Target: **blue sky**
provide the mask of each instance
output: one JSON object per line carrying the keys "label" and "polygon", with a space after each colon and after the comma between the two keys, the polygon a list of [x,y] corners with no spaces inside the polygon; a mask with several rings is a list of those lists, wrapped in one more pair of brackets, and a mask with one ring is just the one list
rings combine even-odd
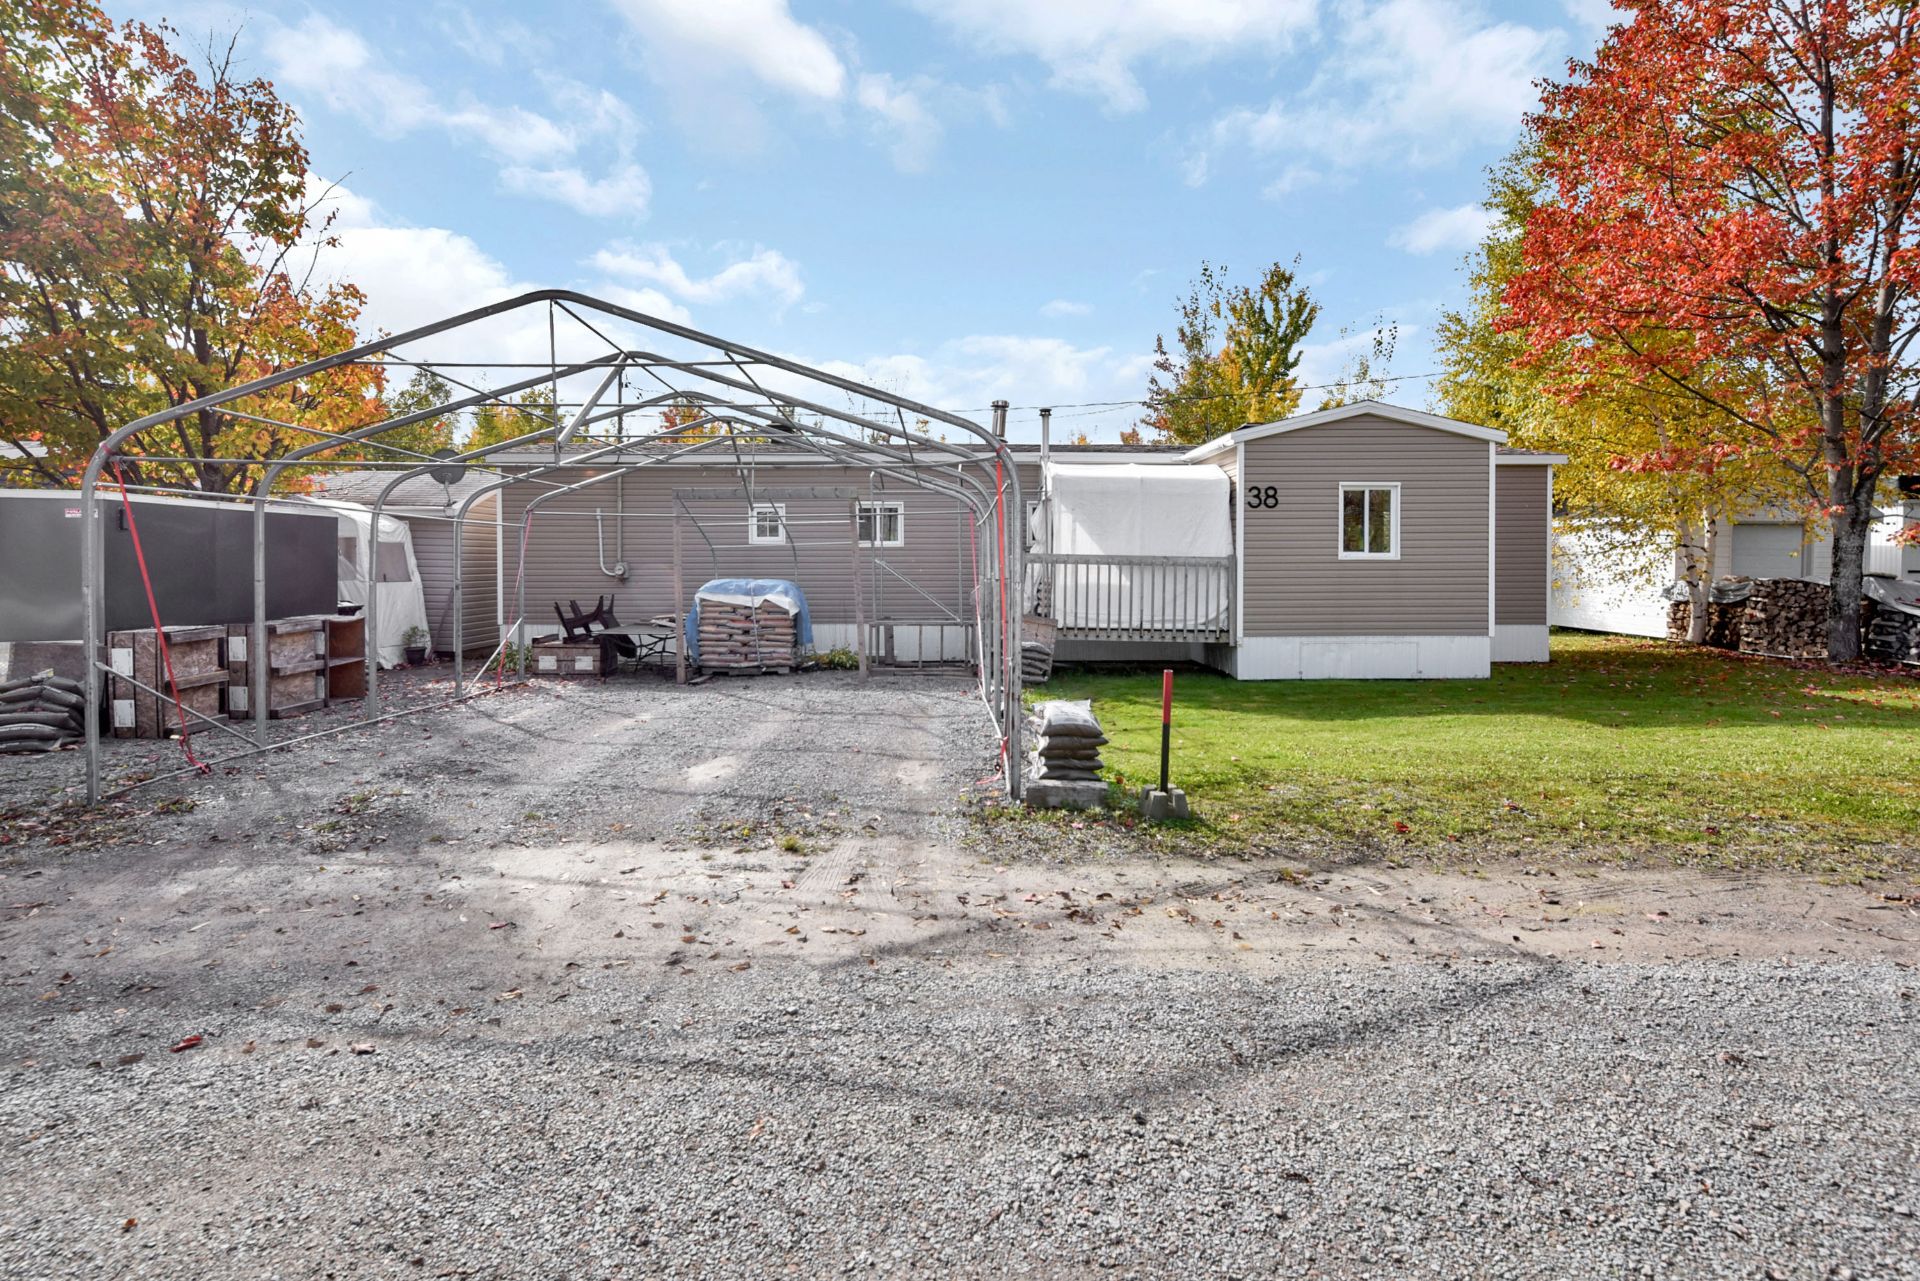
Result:
{"label": "blue sky", "polygon": [[[302,112],[314,173],[330,184],[339,243],[321,265],[368,291],[367,322],[392,330],[536,286],[567,285],[838,370],[950,409],[980,411],[997,395],[1024,406],[1138,399],[1150,351],[1201,258],[1229,264],[1236,280],[1296,254],[1324,309],[1304,370],[1309,382],[1330,378],[1379,317],[1401,325],[1396,374],[1430,371],[1432,322],[1462,292],[1461,260],[1477,236],[1484,169],[1510,146],[1538,79],[1593,48],[1608,12],[1603,0],[1502,4],[1455,0],[909,0],[583,0],[547,7],[473,0],[371,3],[141,6],[139,17],[168,17],[189,42],[238,29],[244,70],[269,77]],[[1059,425],[1111,441],[1138,409],[1060,410]],[[544,327],[500,336],[517,354],[544,354]],[[1424,383],[1401,383],[1393,399],[1424,404]],[[1034,415],[1015,413],[1015,435],[1032,435]]]}

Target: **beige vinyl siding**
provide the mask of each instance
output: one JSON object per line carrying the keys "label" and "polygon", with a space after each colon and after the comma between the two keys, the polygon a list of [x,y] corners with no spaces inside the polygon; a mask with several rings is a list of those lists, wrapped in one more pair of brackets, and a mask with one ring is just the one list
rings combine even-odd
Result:
{"label": "beige vinyl siding", "polygon": [[[1484,440],[1365,415],[1247,441],[1235,512],[1243,530],[1244,636],[1488,635],[1490,448]],[[1400,555],[1398,560],[1343,560],[1339,558],[1339,492],[1342,481],[1400,484]],[[1247,508],[1247,492],[1270,484],[1276,490],[1274,507]]]}
{"label": "beige vinyl siding", "polygon": [[1495,621],[1503,625],[1545,625],[1548,620],[1548,559],[1550,550],[1548,503],[1549,467],[1541,465],[1508,465],[1496,467],[1496,542]]}
{"label": "beige vinyl siding", "polygon": [[[496,615],[495,544],[493,521],[498,499],[490,497],[477,502],[469,513],[461,552],[466,562],[462,587],[462,646],[469,652],[490,650],[499,638]],[[454,570],[453,563],[454,530],[450,511],[444,514],[437,510],[394,513],[408,522],[420,577],[432,645],[437,652],[450,653],[454,644],[453,603]]]}
{"label": "beige vinyl siding", "polygon": [[[897,548],[854,548],[850,503],[830,498],[768,498],[785,504],[790,541],[783,545],[749,546],[747,496],[688,501],[681,519],[682,591],[688,594],[712,577],[790,578],[802,586],[817,624],[853,623],[855,559],[869,622],[951,622],[953,618],[894,576],[875,568],[876,555],[962,621],[972,621],[969,519],[957,501],[896,478],[872,496],[903,504],[905,545]],[[526,606],[530,626],[557,626],[552,604],[575,599],[588,608],[596,596],[612,594],[624,622],[677,611],[673,589],[674,490],[741,486],[739,474],[729,467],[651,466],[545,503],[535,510],[526,550]],[[765,466],[756,478],[759,490],[846,486],[868,491],[868,472],[859,469]],[[507,617],[514,613],[521,516],[538,487],[517,483],[505,490],[502,579]],[[605,513],[606,561],[626,560],[630,576],[624,583],[600,572],[593,512]]]}
{"label": "beige vinyl siding", "polygon": [[[469,651],[490,651],[499,641],[497,599],[495,518],[499,509],[498,495],[482,499],[474,504],[462,540],[462,645]],[[449,622],[446,644],[451,646],[451,627]]]}
{"label": "beige vinyl siding", "polygon": [[452,528],[450,522],[426,518],[408,518],[408,522],[417,568],[420,576],[431,643],[437,652],[451,652],[454,630],[451,612],[451,597],[453,578]]}

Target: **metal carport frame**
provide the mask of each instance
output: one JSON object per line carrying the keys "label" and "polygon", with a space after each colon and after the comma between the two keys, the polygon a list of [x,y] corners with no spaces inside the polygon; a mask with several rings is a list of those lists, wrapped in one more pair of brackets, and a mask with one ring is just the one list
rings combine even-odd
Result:
{"label": "metal carport frame", "polygon": [[[121,459],[133,464],[189,461],[231,463],[262,469],[250,496],[254,512],[252,652],[266,653],[265,517],[274,481],[291,467],[404,469],[383,491],[376,510],[399,483],[432,465],[463,464],[562,490],[542,475],[576,469],[618,472],[648,465],[660,457],[622,460],[617,455],[642,443],[625,435],[625,415],[653,406],[681,401],[726,429],[701,445],[730,441],[736,428],[753,439],[779,438],[811,459],[756,458],[756,467],[852,465],[960,498],[992,539],[973,580],[980,618],[980,690],[998,730],[1007,793],[1021,795],[1021,679],[1018,659],[1023,505],[1018,473],[1004,438],[1004,402],[998,402],[994,431],[948,411],[571,290],[537,290],[385,337],[132,421],[106,438],[89,459],[81,481],[83,646],[87,659],[86,775],[89,802],[101,800],[99,711],[103,701],[104,542],[96,511],[103,471]],[[344,366],[389,363],[435,373],[465,394],[346,433],[256,413],[247,399]],[[545,385],[553,389],[552,422],[540,430],[441,460],[381,440],[396,429],[489,403]],[[407,346],[451,335],[475,342],[472,326],[542,306],[548,312],[548,363],[508,359],[491,362],[469,346],[448,368],[539,369],[495,389],[479,388],[436,370],[433,359],[395,354]],[[142,432],[209,411],[315,438],[313,442],[266,459],[192,459],[124,450]],[[705,358],[675,359],[617,341],[579,313],[584,311],[702,348]],[[252,735],[222,726],[251,745],[207,764],[272,750],[316,734],[269,742],[265,663],[253,663]],[[601,355],[561,359],[553,321],[562,313],[597,342]],[[494,466],[493,455],[551,440],[555,458],[536,467]],[[665,390],[639,403],[625,403],[627,375],[645,375]],[[973,440],[959,446],[907,427],[909,417],[963,432]],[[377,715],[371,688],[363,718],[316,733],[341,732],[426,708]],[[585,374],[598,375],[589,393],[574,402],[560,399],[561,382]],[[613,445],[584,454],[616,456],[611,464],[563,454],[565,442]],[[326,456],[341,449],[377,449],[387,457],[353,460]],[[669,443],[694,429],[681,423],[644,438]],[[595,437],[590,428],[611,419],[620,424],[616,438]],[[184,486],[141,485],[142,492],[199,493]],[[454,518],[457,541],[468,518],[469,500]],[[604,397],[617,385],[621,403],[607,409]],[[849,425],[856,435],[828,429],[826,419]],[[825,402],[834,394],[847,398],[846,409]],[[456,682],[454,702],[473,696]]]}

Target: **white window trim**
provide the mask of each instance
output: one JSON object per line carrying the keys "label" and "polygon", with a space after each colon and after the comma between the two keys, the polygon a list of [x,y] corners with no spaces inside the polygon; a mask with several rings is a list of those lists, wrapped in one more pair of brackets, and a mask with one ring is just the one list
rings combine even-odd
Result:
{"label": "white window trim", "polygon": [[[786,509],[783,503],[762,503],[754,504],[749,514],[748,531],[748,544],[755,546],[768,546],[785,545],[787,541]],[[770,537],[761,534],[759,530],[759,518],[762,513],[769,510],[775,511],[779,515],[780,529],[779,535]]]}
{"label": "white window trim", "polygon": [[858,500],[856,507],[856,527],[861,514],[870,510],[876,512],[874,523],[876,535],[883,527],[879,514],[891,509],[897,516],[896,524],[899,534],[898,538],[877,540],[859,539],[859,545],[866,547],[897,548],[905,545],[904,503],[896,500]]}
{"label": "white window trim", "polygon": [[[1401,552],[1400,530],[1401,522],[1401,486],[1399,482],[1344,481],[1339,483],[1336,499],[1336,551],[1340,560],[1399,561]],[[1364,551],[1350,552],[1344,549],[1344,498],[1349,491],[1387,490],[1391,492],[1390,537],[1391,550],[1385,553]],[[1366,519],[1369,525],[1372,519],[1371,506],[1369,502]]]}

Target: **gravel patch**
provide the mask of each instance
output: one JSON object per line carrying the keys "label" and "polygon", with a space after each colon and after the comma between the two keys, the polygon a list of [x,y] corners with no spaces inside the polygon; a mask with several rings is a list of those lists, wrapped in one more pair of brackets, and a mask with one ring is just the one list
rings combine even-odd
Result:
{"label": "gravel patch", "polygon": [[[99,823],[46,803],[79,777],[71,753],[0,773],[0,1276],[31,1278],[1006,1276],[1919,1277],[1920,915],[1909,893],[1774,877],[1510,868],[1493,876],[1267,860],[1011,860],[956,814],[990,789],[995,742],[972,690],[946,679],[822,675],[697,686],[547,682],[138,792]],[[123,773],[167,748],[116,743],[112,768]]]}
{"label": "gravel patch", "polygon": [[308,1039],[309,1016],[251,1007],[251,984],[216,981],[172,1009],[176,1028],[198,1009],[216,1031],[203,1048],[119,1063],[131,1030],[110,1010],[10,1028],[17,1065],[0,1100],[0,1275],[76,1277],[588,1276],[829,1274],[1213,1276],[1920,1276],[1913,973],[1902,967],[1717,964],[1600,967],[1513,962],[1407,965],[1386,973],[1333,964],[1275,979],[1111,968],[771,967],[690,977],[587,970],[513,1000],[478,991],[465,1017],[429,1003]]}

